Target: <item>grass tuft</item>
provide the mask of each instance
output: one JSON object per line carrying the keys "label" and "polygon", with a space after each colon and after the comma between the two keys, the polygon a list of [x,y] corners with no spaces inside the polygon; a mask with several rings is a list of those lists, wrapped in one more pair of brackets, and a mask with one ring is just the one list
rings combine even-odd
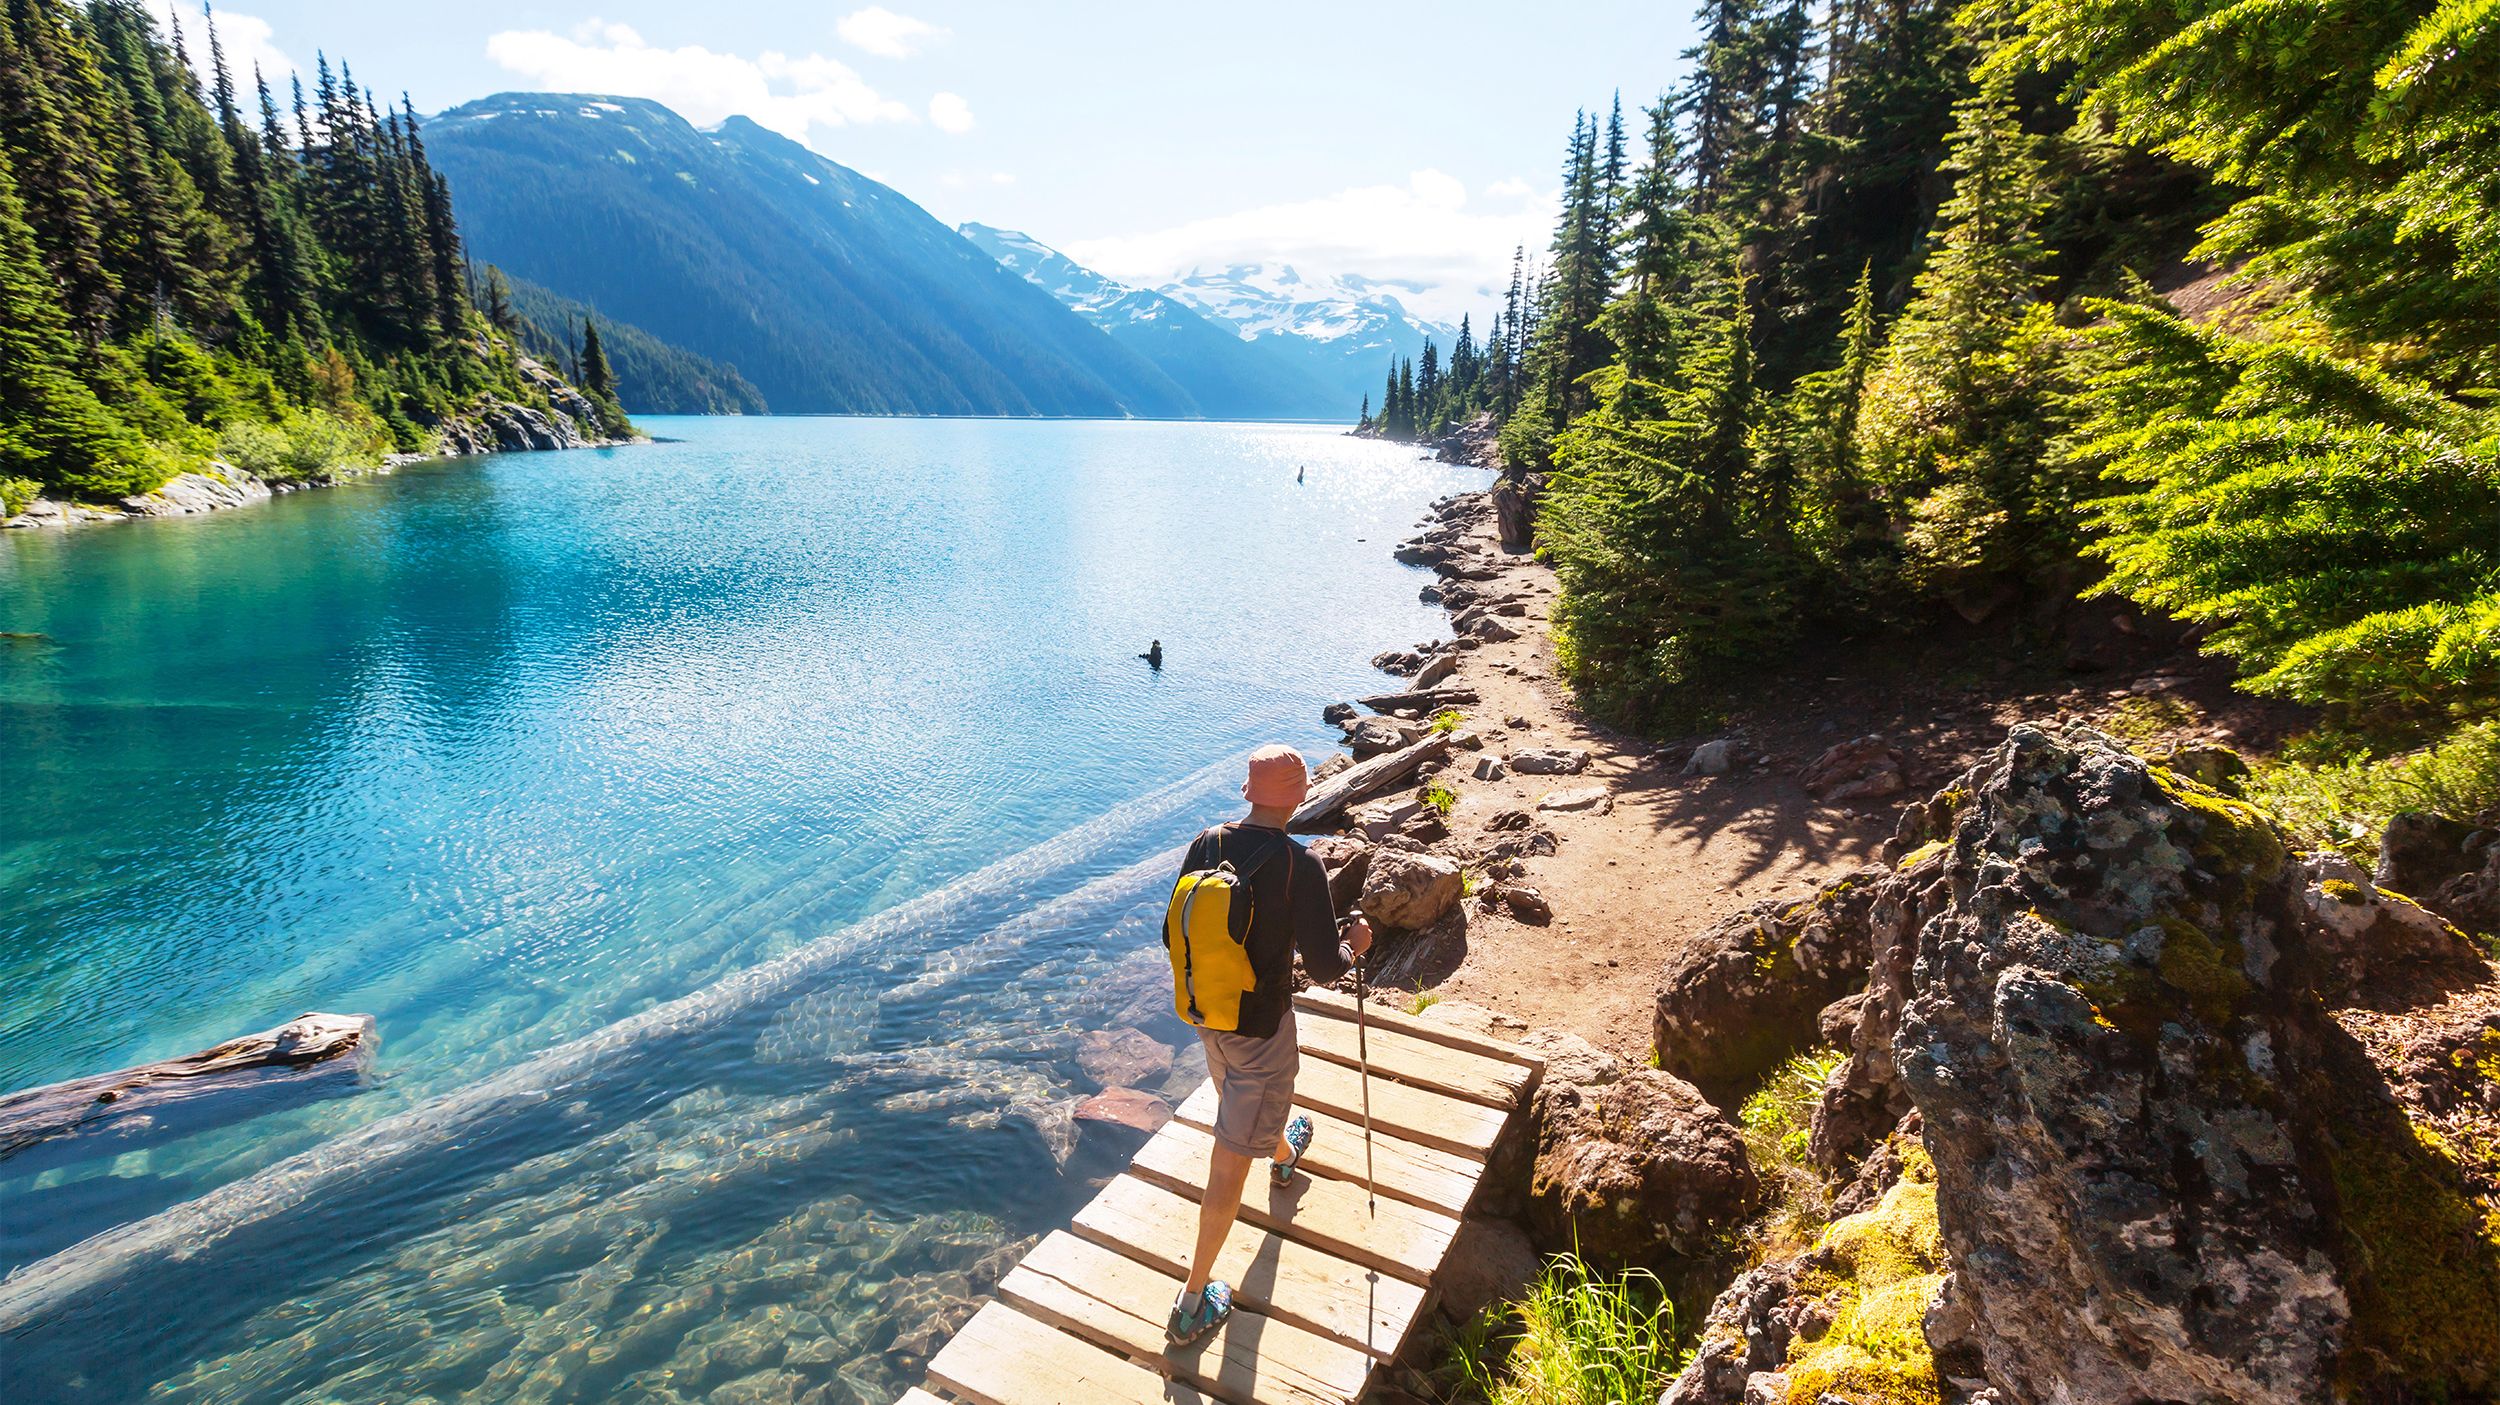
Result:
{"label": "grass tuft", "polygon": [[1450,814],[1457,801],[1456,793],[1449,786],[1434,780],[1423,787],[1419,797],[1422,803],[1444,818]]}
{"label": "grass tuft", "polygon": [[1432,716],[1429,725],[1431,733],[1444,735],[1454,732],[1464,724],[1465,718],[1463,713],[1455,709],[1445,709]]}
{"label": "grass tuft", "polygon": [[1407,1003],[1406,1013],[1410,1015],[1421,1015],[1433,1006],[1441,1001],[1442,997],[1434,991],[1417,991]]}
{"label": "grass tuft", "polygon": [[[1616,1278],[1597,1273],[1574,1254],[1555,1256],[1525,1300],[1509,1307],[1492,1309],[1455,1342],[1454,1365],[1462,1381],[1491,1405],[1635,1405],[1657,1400],[1689,1355],[1674,1308],[1658,1278],[1637,1267]],[[1517,1328],[1506,1335],[1499,1331],[1507,1320]]]}
{"label": "grass tuft", "polygon": [[1754,1235],[1756,1260],[1795,1252],[1809,1245],[1830,1221],[1832,1190],[1808,1158],[1812,1119],[1830,1080],[1847,1058],[1840,1050],[1820,1049],[1796,1055],[1771,1073],[1739,1109],[1737,1121],[1751,1163],[1772,1207]]}

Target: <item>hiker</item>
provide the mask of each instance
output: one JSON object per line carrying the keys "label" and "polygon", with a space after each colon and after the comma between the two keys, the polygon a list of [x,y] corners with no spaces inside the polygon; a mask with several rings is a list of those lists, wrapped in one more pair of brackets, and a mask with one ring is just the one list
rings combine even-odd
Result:
{"label": "hiker", "polygon": [[1250,805],[1246,818],[1205,830],[1190,845],[1166,920],[1175,968],[1176,1007],[1184,1020],[1198,1028],[1217,1095],[1212,1148],[1191,1266],[1166,1330],[1173,1345],[1196,1343],[1220,1325],[1231,1312],[1231,1286],[1210,1276],[1234,1220],[1253,1160],[1268,1157],[1274,1185],[1287,1185],[1314,1138],[1313,1122],[1291,1108],[1299,1057],[1292,997],[1295,954],[1315,984],[1334,983],[1368,950],[1372,932],[1358,914],[1340,928],[1322,865],[1287,834],[1286,826],[1310,787],[1304,759],[1290,747],[1270,744],[1252,753],[1242,794]]}
{"label": "hiker", "polygon": [[1149,663],[1152,670],[1159,672],[1163,665],[1163,653],[1159,638],[1150,642],[1150,649],[1136,656]]}
{"label": "hiker", "polygon": [[1306,471],[1306,466],[1298,466],[1297,471],[1297,485],[1303,484]]}

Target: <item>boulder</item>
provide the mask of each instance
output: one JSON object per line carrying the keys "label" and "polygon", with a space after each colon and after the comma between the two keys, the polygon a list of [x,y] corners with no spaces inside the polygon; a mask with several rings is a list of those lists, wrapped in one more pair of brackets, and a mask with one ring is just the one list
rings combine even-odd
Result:
{"label": "boulder", "polygon": [[1955,901],[1916,932],[1901,975],[1907,994],[1891,1045],[1903,1082],[1923,1116],[1952,1270],[1938,1309],[2007,1400],[2100,1405],[2149,1400],[2328,1401],[2353,1312],[2319,1187],[2306,1182],[2297,1064],[2317,1048],[2323,1017],[2299,975],[2299,875],[2273,828],[2248,806],[2148,765],[2096,731],[2019,725],[1979,775],[1946,861]]}
{"label": "boulder", "polygon": [[1496,812],[1487,818],[1484,828],[1493,832],[1508,832],[1529,830],[1535,826],[1534,816],[1530,812],[1519,810],[1505,810]]}
{"label": "boulder", "polygon": [[1660,1067],[1694,1082],[1711,1096],[1734,1104],[1775,1066],[1815,1041],[1819,1011],[1865,983],[1874,936],[1874,899],[1889,871],[1872,866],[1825,885],[1809,899],[1759,902],[1714,924],[1678,949],[1661,972],[1652,1033]]}
{"label": "boulder", "polygon": [[1437,655],[1424,663],[1413,679],[1416,689],[1431,689],[1446,681],[1456,673],[1458,665],[1458,655],[1453,652],[1446,652]]}
{"label": "boulder", "polygon": [[1349,813],[1348,819],[1355,832],[1375,843],[1402,830],[1406,823],[1424,810],[1422,802],[1410,794],[1358,807]]}
{"label": "boulder", "polygon": [[2470,932],[2481,935],[2487,943],[2500,943],[2500,846],[2491,830],[2482,830],[2475,835],[2481,844],[2470,848],[2470,855],[2479,865],[2448,880],[2425,899],[2426,905]]}
{"label": "boulder", "polygon": [[2402,1009],[2430,1003],[2491,979],[2491,966],[2466,934],[2411,899],[2381,887],[2348,858],[2332,851],[2309,856],[2302,865],[2305,933],[2316,965],[2317,993],[2331,1008],[2357,1004],[2383,1009]]}
{"label": "boulder", "polygon": [[1354,703],[1341,701],[1329,704],[1322,708],[1321,715],[1323,721],[1333,725],[1340,725],[1353,720],[1359,716],[1360,710]]}
{"label": "boulder", "polygon": [[1589,760],[1588,750],[1580,747],[1525,748],[1511,754],[1508,759],[1509,768],[1516,773],[1528,775],[1578,774],[1586,768]]}
{"label": "boulder", "polygon": [[1343,753],[1333,753],[1313,768],[1311,774],[1314,781],[1322,780],[1335,775],[1349,768],[1353,763],[1352,758]]}
{"label": "boulder", "polygon": [[1598,1087],[1551,1082],[1541,1087],[1531,1111],[1537,1137],[1528,1198],[1529,1222],[1541,1245],[1555,1251],[1574,1249],[1592,1262],[1613,1269],[1666,1257],[1697,1258],[1716,1252],[1723,1234],[1757,1209],[1762,1194],[1737,1129],[1689,1083],[1657,1069],[1637,1069]]}
{"label": "boulder", "polygon": [[1733,738],[1723,738],[1698,744],[1688,758],[1681,774],[1688,776],[1714,776],[1726,774],[1735,764],[1739,743]]}
{"label": "boulder", "polygon": [[1810,793],[1829,803],[1881,798],[1896,794],[1908,788],[1901,757],[1880,735],[1870,735],[1832,745],[1804,770],[1801,778]]}
{"label": "boulder", "polygon": [[1481,755],[1475,761],[1471,769],[1472,778],[1481,781],[1497,781],[1504,778],[1507,772],[1503,759],[1497,756]]}
{"label": "boulder", "polygon": [[1371,660],[1372,666],[1377,669],[1401,676],[1414,674],[1423,664],[1423,660],[1413,652],[1392,650],[1375,655]]}
{"label": "boulder", "polygon": [[1081,1035],[1076,1060],[1084,1073],[1102,1088],[1155,1086],[1161,1083],[1169,1074],[1174,1059],[1171,1048],[1137,1029],[1126,1027],[1107,1030],[1090,1030]]}
{"label": "boulder", "polygon": [[1541,926],[1551,922],[1553,915],[1551,906],[1538,890],[1532,887],[1505,884],[1497,890],[1499,899],[1515,919],[1527,924]]}
{"label": "boulder", "polygon": [[1458,865],[1433,855],[1382,849],[1372,854],[1363,882],[1358,906],[1372,921],[1389,928],[1412,931],[1430,926],[1459,904],[1463,885]]}
{"label": "boulder", "polygon": [[1610,813],[1613,805],[1611,792],[1605,786],[1595,785],[1560,789],[1549,792],[1536,803],[1540,811]]}
{"label": "boulder", "polygon": [[1374,716],[1359,719],[1347,728],[1348,744],[1357,760],[1364,760],[1401,749],[1425,729],[1392,717]]}
{"label": "boulder", "polygon": [[2394,814],[2383,833],[2372,879],[2376,885],[2415,898],[2432,892],[2449,879],[2467,868],[2463,842],[2472,834],[2474,826],[2436,813],[2411,811]]}
{"label": "boulder", "polygon": [[1490,491],[1496,517],[1498,537],[1503,551],[1522,554],[1531,548],[1536,507],[1543,484],[1543,474],[1505,474]]}

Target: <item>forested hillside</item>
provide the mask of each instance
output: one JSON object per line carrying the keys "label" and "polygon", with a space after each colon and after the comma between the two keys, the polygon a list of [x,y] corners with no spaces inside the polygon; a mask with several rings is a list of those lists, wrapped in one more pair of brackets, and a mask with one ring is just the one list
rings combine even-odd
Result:
{"label": "forested hillside", "polygon": [[576,369],[585,330],[595,322],[614,373],[617,399],[629,412],[659,414],[760,414],[769,411],[763,395],[734,367],[664,341],[637,326],[601,316],[588,305],[524,280],[512,280],[490,266],[477,273],[475,299],[495,324],[512,334],[525,351],[579,379]]}
{"label": "forested hillside", "polygon": [[735,366],[780,413],[1191,416],[1198,408],[1176,383],[893,191],[741,116],[703,132],[654,101],[589,94],[511,93],[464,104],[429,120],[425,135],[457,198],[478,258],[706,357]]}
{"label": "forested hillside", "polygon": [[1582,119],[1566,149],[1564,214],[1541,264],[1501,321],[1470,387],[1394,392],[1417,431],[1482,406],[1502,417],[1502,457],[1517,481],[1544,486],[1539,548],[1558,569],[1557,643],[1569,677],[1607,713],[1662,726],[1708,715],[1736,677],[1811,636],[1912,631],[1946,616],[2020,632],[2079,596],[2120,596],[2179,621],[2241,666],[2246,687],[2324,707],[2328,732],[2366,751],[2489,726],[2500,702],[2500,11],[2485,0],[2330,0],[2305,6],[2081,0],[1975,4],[1708,0],[1687,81],[1643,112]]}
{"label": "forested hillside", "polygon": [[[163,34],[136,0],[98,0],[82,9],[52,0],[12,0],[0,13],[0,500],[12,511],[39,490],[87,500],[141,493],[214,457],[280,480],[428,446],[433,427],[491,400],[545,407],[546,397],[470,305],[451,201],[403,104],[392,108],[324,58],[309,95],[299,79],[274,94],[265,75],[236,75],[208,29],[205,85],[179,31]],[[630,429],[611,403],[599,408],[610,435]]]}

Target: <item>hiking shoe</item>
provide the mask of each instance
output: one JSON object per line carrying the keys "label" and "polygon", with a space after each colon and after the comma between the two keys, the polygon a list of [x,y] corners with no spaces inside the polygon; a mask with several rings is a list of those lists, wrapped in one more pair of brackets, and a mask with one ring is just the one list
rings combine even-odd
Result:
{"label": "hiking shoe", "polygon": [[1186,1310],[1176,1304],[1167,1323],[1167,1338],[1172,1346],[1187,1346],[1204,1338],[1222,1324],[1232,1311],[1232,1289],[1221,1280],[1211,1280],[1204,1287],[1196,1304]]}
{"label": "hiking shoe", "polygon": [[1308,1115],[1296,1114],[1290,1120],[1282,1136],[1291,1155],[1273,1162],[1271,1168],[1272,1183],[1280,1188],[1288,1185],[1294,1172],[1311,1144],[1315,1133],[1314,1124]]}

